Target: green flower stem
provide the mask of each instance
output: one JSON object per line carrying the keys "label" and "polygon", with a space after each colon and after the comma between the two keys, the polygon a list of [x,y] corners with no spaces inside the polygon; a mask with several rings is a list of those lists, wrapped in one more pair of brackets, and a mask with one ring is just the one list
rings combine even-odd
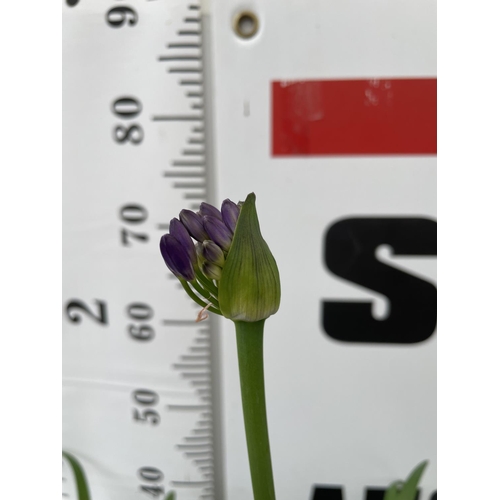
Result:
{"label": "green flower stem", "polygon": [[197,270],[195,273],[199,281],[211,294],[213,296],[214,296],[216,300],[218,297],[218,290],[214,283],[203,275],[201,271]]}
{"label": "green flower stem", "polygon": [[218,309],[220,309],[219,303],[217,299],[215,298],[206,290],[195,280],[194,280],[190,282],[189,282],[193,288],[210,302]]}
{"label": "green flower stem", "polygon": [[263,360],[263,333],[265,319],[255,322],[249,322],[235,321],[242,401],[248,452],[252,482],[254,500],[275,500],[275,495],[266,413]]}
{"label": "green flower stem", "polygon": [[[207,306],[207,303],[203,302],[191,289],[189,285],[185,280],[181,279],[179,279],[180,282],[182,286],[191,299],[201,306],[203,308]],[[208,311],[221,315],[221,311],[212,307],[208,307]]]}

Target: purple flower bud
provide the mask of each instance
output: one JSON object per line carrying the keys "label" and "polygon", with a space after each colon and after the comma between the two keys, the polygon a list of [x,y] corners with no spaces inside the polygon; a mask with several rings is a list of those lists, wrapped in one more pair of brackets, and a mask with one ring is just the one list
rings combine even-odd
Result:
{"label": "purple flower bud", "polygon": [[236,225],[239,215],[240,211],[240,207],[230,200],[227,199],[222,202],[221,211],[222,219],[228,228],[234,233]]}
{"label": "purple flower bud", "polygon": [[210,279],[215,280],[220,280],[222,275],[222,269],[218,266],[214,264],[209,262],[205,262],[202,266],[202,271],[205,276]]}
{"label": "purple flower bud", "polygon": [[220,267],[223,267],[224,263],[224,255],[222,250],[217,244],[210,240],[203,241],[201,252],[204,259],[209,262],[215,264]]}
{"label": "purple flower bud", "polygon": [[160,251],[167,266],[173,274],[179,278],[182,278],[188,281],[192,281],[195,277],[195,275],[192,263],[188,253],[184,247],[175,237],[170,234],[165,234],[160,241]]}
{"label": "purple flower bud", "polygon": [[185,250],[188,254],[193,265],[196,265],[197,260],[195,247],[193,242],[186,228],[178,219],[175,218],[170,221],[169,231],[172,236],[183,246]]}
{"label": "purple flower bud", "polygon": [[212,216],[217,218],[221,220],[223,220],[221,213],[217,208],[207,203],[203,202],[202,202],[200,206],[200,209],[198,213],[203,217],[206,216]]}
{"label": "purple flower bud", "polygon": [[202,218],[205,230],[208,234],[211,240],[214,242],[225,251],[229,251],[232,241],[232,235],[231,231],[227,228],[223,221],[211,216],[206,216]]}
{"label": "purple flower bud", "polygon": [[204,228],[202,216],[191,211],[186,209],[185,209],[180,212],[179,216],[180,220],[187,230],[192,237],[197,240],[201,242],[209,238],[209,237]]}

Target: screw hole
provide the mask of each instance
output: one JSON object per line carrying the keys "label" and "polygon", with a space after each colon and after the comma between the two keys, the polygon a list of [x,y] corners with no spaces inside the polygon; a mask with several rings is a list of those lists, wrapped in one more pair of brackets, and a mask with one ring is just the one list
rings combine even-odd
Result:
{"label": "screw hole", "polygon": [[259,25],[257,16],[252,12],[248,11],[244,11],[236,15],[233,25],[235,33],[240,37],[246,39],[253,37],[257,33]]}

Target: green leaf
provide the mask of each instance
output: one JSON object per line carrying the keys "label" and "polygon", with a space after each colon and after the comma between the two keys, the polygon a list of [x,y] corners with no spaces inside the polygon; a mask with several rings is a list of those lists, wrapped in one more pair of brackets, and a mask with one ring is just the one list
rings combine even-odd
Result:
{"label": "green leaf", "polygon": [[90,492],[88,486],[86,477],[83,468],[75,457],[67,452],[63,451],[62,454],[70,464],[74,474],[77,487],[78,500],[91,500]]}
{"label": "green leaf", "polygon": [[170,491],[166,496],[164,500],[175,500],[176,497],[175,492],[176,491]]}
{"label": "green leaf", "polygon": [[400,491],[402,486],[404,483],[401,481],[396,481],[392,483],[386,491],[384,496],[384,500],[398,500],[398,495]]}
{"label": "green leaf", "polygon": [[418,484],[423,473],[429,461],[423,461],[411,472],[403,486],[399,495],[398,500],[415,500],[416,494],[417,494]]}

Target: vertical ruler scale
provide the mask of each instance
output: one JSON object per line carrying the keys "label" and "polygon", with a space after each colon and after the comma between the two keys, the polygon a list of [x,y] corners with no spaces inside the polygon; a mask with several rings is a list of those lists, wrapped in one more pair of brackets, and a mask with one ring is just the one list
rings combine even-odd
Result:
{"label": "vertical ruler scale", "polygon": [[[196,209],[201,201],[210,199],[215,187],[208,174],[209,152],[206,133],[205,78],[205,41],[200,4],[195,1],[148,0],[127,2],[89,0],[70,6],[64,3],[63,159],[64,165],[63,256],[64,260],[63,307],[63,447],[75,457],[85,473],[93,500],[162,498],[175,489],[178,500],[221,499],[217,415],[216,322],[194,323],[197,311],[164,266],[158,251],[158,239],[168,228],[168,220],[185,207]],[[71,469],[63,462],[63,498],[77,499]]]}

